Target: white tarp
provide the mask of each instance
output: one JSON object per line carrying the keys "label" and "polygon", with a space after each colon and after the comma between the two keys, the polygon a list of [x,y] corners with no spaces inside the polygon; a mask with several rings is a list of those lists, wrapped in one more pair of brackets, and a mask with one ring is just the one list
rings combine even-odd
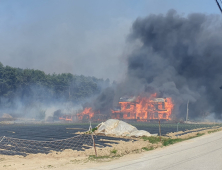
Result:
{"label": "white tarp", "polygon": [[99,128],[96,131],[97,134],[111,135],[120,136],[131,136],[135,137],[146,136],[150,136],[152,135],[148,132],[143,130],[139,130],[135,127],[125,122],[115,119],[110,119],[105,122],[103,122],[97,126]]}
{"label": "white tarp", "polygon": [[152,135],[148,132],[144,130],[135,130],[137,131],[133,131],[130,135],[132,137],[137,137],[146,136],[150,136]]}

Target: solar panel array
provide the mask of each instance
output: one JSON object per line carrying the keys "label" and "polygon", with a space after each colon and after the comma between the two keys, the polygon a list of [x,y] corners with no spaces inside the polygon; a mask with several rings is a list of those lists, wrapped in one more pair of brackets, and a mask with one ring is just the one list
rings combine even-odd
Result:
{"label": "solar panel array", "polygon": [[0,154],[9,155],[21,155],[25,156],[28,154],[46,153],[45,154],[55,151],[60,152],[66,149],[70,149],[80,151],[82,151],[86,149],[92,148],[93,144],[92,136],[84,134],[85,135],[80,135],[65,139],[60,140],[46,141],[28,140],[8,137],[2,136],[4,137],[0,137]]}

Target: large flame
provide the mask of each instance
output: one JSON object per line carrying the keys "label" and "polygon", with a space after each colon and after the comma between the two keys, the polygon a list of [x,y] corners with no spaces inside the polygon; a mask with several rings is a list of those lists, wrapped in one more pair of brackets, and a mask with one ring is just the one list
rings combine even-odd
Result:
{"label": "large flame", "polygon": [[111,117],[115,119],[133,119],[139,121],[144,121],[156,119],[161,119],[170,120],[170,115],[172,114],[172,110],[174,106],[171,98],[156,98],[156,94],[154,94],[149,97],[142,97],[140,96],[133,100],[134,101],[129,100],[125,101],[121,101],[119,102],[120,108],[119,110],[112,110],[112,115]]}
{"label": "large flame", "polygon": [[[157,98],[157,93],[153,94],[149,97],[144,97],[140,96],[131,98],[120,98],[119,104],[120,108],[115,110],[111,110],[113,114],[105,116],[104,115],[104,114],[99,111],[94,112],[92,108],[88,107],[86,108],[75,116],[78,120],[82,121],[84,120],[103,121],[106,119],[110,118],[110,117],[114,119],[122,119],[135,120],[139,122],[145,122],[151,120],[160,120],[158,119],[166,120],[170,120],[171,118],[172,111],[174,107],[174,105],[171,98]],[[73,117],[71,116],[64,116],[59,118],[61,120],[72,121]]]}
{"label": "large flame", "polygon": [[85,108],[82,112],[77,114],[78,119],[81,120],[86,119],[91,120],[94,115],[94,111],[93,113],[92,108]]}

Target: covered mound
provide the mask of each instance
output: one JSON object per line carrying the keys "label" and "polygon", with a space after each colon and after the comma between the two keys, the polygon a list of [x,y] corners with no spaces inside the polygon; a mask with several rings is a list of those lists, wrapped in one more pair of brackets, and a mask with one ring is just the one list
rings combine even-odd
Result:
{"label": "covered mound", "polygon": [[143,130],[139,130],[135,127],[125,122],[115,119],[110,119],[106,121],[101,123],[97,126],[97,130],[95,132],[96,134],[101,135],[105,135],[110,136],[108,135],[121,136],[140,137],[143,136],[150,136],[152,135],[148,132]]}

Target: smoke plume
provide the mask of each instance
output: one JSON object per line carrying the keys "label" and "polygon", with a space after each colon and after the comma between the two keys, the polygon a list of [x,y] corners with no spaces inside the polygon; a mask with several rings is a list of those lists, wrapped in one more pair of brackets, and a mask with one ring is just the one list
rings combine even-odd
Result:
{"label": "smoke plume", "polygon": [[122,95],[126,94],[131,95],[157,92],[159,97],[172,97],[175,103],[175,113],[185,117],[186,111],[186,104],[189,99],[190,105],[190,115],[193,117],[198,117],[206,115],[214,112],[217,118],[222,118],[221,111],[222,113],[222,91],[220,87],[222,84],[222,27],[221,17],[214,15],[209,15],[194,13],[187,16],[179,15],[175,10],[171,10],[165,15],[153,15],[143,18],[138,18],[133,24],[128,40],[132,44],[137,44],[138,48],[132,51],[127,58],[128,68],[126,81],[119,85],[119,88],[117,94]]}

